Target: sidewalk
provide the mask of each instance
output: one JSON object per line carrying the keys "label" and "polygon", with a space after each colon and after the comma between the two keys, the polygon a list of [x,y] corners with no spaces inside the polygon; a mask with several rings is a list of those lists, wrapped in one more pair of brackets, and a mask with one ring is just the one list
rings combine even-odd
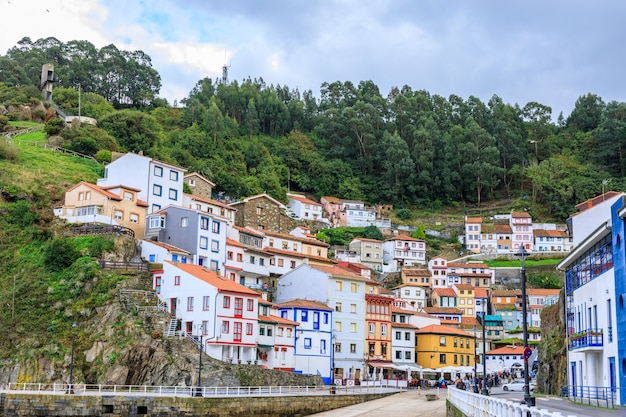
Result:
{"label": "sidewalk", "polygon": [[412,390],[375,400],[334,410],[310,415],[318,417],[331,417],[378,416],[394,415],[406,417],[418,416],[421,417],[446,417],[446,405],[447,389],[441,389],[436,400],[428,401],[424,393],[432,394],[438,392],[434,388],[420,393],[416,390]]}

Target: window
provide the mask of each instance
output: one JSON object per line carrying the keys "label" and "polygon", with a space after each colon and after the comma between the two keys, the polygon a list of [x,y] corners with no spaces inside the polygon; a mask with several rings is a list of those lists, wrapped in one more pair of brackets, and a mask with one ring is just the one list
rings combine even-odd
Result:
{"label": "window", "polygon": [[230,296],[224,296],[223,301],[223,308],[228,309],[230,308]]}
{"label": "window", "polygon": [[170,171],[170,180],[173,181],[178,181],[178,176],[179,176],[177,171],[171,170]]}
{"label": "window", "polygon": [[357,305],[355,304],[351,304],[350,307],[350,313],[355,314],[357,313]]}
{"label": "window", "polygon": [[187,297],[187,311],[193,311],[194,297]]}
{"label": "window", "polygon": [[358,285],[355,283],[351,283],[351,291],[352,293],[356,293],[358,289]]}
{"label": "window", "polygon": [[240,317],[242,316],[243,308],[243,298],[239,297],[235,297],[234,310],[234,314],[236,317]]}
{"label": "window", "polygon": [[206,237],[202,237],[201,235],[199,242],[199,247],[202,249],[207,249],[208,247],[208,238]]}
{"label": "window", "polygon": [[233,252],[232,251],[228,251],[227,254],[227,260],[233,260],[234,256]]}
{"label": "window", "polygon": [[401,360],[402,358],[402,352],[398,350],[398,351],[395,352],[395,359],[397,360]]}
{"label": "window", "polygon": [[341,281],[336,281],[335,283],[335,287],[336,291],[342,291],[343,286],[343,282]]}
{"label": "window", "polygon": [[342,311],[342,303],[340,302],[336,302],[335,307],[335,311],[340,312]]}
{"label": "window", "polygon": [[253,311],[254,309],[254,300],[252,299],[248,299],[247,302],[247,311]]}
{"label": "window", "polygon": [[401,340],[401,333],[400,331],[396,331],[395,334],[395,339],[397,340]]}
{"label": "window", "polygon": [[341,351],[341,343],[335,343],[334,351],[338,353],[342,352]]}
{"label": "window", "polygon": [[175,286],[179,286],[180,284],[181,277],[177,275],[177,276],[174,277],[174,284]]}
{"label": "window", "polygon": [[119,210],[115,209],[114,210],[114,219],[117,220],[123,220],[123,212]]}
{"label": "window", "polygon": [[214,252],[219,252],[219,241],[215,240],[212,240],[211,243],[211,251]]}
{"label": "window", "polygon": [[411,351],[405,351],[405,359],[410,360],[412,356],[411,353]]}
{"label": "window", "polygon": [[157,196],[161,196],[162,194],[162,187],[159,185],[153,185],[153,195]]}
{"label": "window", "polygon": [[216,221],[213,221],[212,224],[212,229],[213,233],[219,234],[220,232],[220,223]]}
{"label": "window", "polygon": [[281,258],[279,258],[278,261],[278,267],[283,267],[284,265],[284,260]]}
{"label": "window", "polygon": [[261,207],[256,207],[256,214],[258,215],[262,215],[263,213],[263,208]]}
{"label": "window", "polygon": [[133,201],[133,194],[130,192],[125,191],[123,194],[123,196],[124,200],[129,201]]}
{"label": "window", "polygon": [[372,335],[375,333],[375,325],[374,323],[370,323],[369,326],[369,334]]}
{"label": "window", "polygon": [[315,330],[319,330],[320,326],[320,317],[319,312],[314,312],[313,315],[313,329]]}
{"label": "window", "polygon": [[350,353],[356,353],[356,344],[350,344]]}
{"label": "window", "polygon": [[248,335],[252,335],[253,333],[253,324],[251,323],[247,323],[246,326],[246,334]]}
{"label": "window", "polygon": [[200,222],[200,228],[204,230],[208,230],[209,226],[210,219],[206,217],[201,217]]}
{"label": "window", "polygon": [[188,221],[189,221],[188,217],[182,217],[181,220],[181,227],[188,227]]}
{"label": "window", "polygon": [[243,254],[239,253],[238,253],[236,257],[237,258],[237,262],[243,262]]}
{"label": "window", "polygon": [[293,259],[290,263],[290,267],[291,269],[295,269],[296,267],[296,261],[293,261]]}
{"label": "window", "polygon": [[177,190],[169,188],[169,199],[174,200],[178,199],[177,198]]}
{"label": "window", "polygon": [[302,311],[301,312],[301,321],[304,322],[308,322],[308,311],[304,310]]}
{"label": "window", "polygon": [[309,339],[308,337],[304,339],[304,348],[307,349],[311,349],[312,345],[312,341],[310,337]]}
{"label": "window", "polygon": [[135,224],[139,223],[139,215],[134,213],[131,213],[130,216],[130,222]]}
{"label": "window", "polygon": [[260,336],[264,336],[265,334],[265,326],[261,326],[263,325],[259,326],[259,334]]}
{"label": "window", "polygon": [[446,362],[446,354],[440,354],[440,362],[441,364],[445,364]]}
{"label": "window", "polygon": [[242,339],[242,323],[240,322],[236,322],[234,323],[233,336],[233,340],[236,341],[241,341]]}
{"label": "window", "polygon": [[444,336],[440,336],[440,346],[446,346],[446,337]]}
{"label": "window", "polygon": [[405,335],[405,339],[406,341],[410,341],[411,339],[411,334],[410,332],[406,332]]}
{"label": "window", "polygon": [[387,332],[387,326],[386,324],[382,324],[381,327],[381,334],[382,336],[386,336]]}
{"label": "window", "polygon": [[222,324],[222,328],[221,333],[224,334],[228,334],[229,332],[229,322],[227,321],[223,321]]}
{"label": "window", "polygon": [[155,166],[153,171],[155,176],[160,177],[164,176],[163,175],[163,168],[159,166]]}

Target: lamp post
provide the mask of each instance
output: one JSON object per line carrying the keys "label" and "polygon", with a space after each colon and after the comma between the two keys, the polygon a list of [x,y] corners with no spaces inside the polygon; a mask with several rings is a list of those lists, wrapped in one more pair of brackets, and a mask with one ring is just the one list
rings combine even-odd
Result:
{"label": "lamp post", "polygon": [[203,396],[202,392],[201,377],[202,362],[203,342],[203,334],[204,328],[201,324],[199,327],[198,325],[199,337],[199,355],[198,378],[198,386],[194,392],[194,396],[197,397],[201,397]]}
{"label": "lamp post", "polygon": [[71,348],[70,370],[68,387],[67,394],[74,394],[73,385],[73,363],[74,359],[75,337],[75,328],[77,327],[77,323],[73,323],[72,326]]}
{"label": "lamp post", "polygon": [[482,386],[481,393],[483,395],[490,395],[486,385],[486,328],[486,311],[482,311],[482,334],[483,350],[482,354],[483,370]]}
{"label": "lamp post", "polygon": [[523,403],[529,406],[534,405],[534,398],[531,398],[529,388],[528,354],[526,353],[529,351],[528,342],[527,315],[527,302],[526,287],[525,264],[524,265],[525,258],[529,253],[522,244],[519,251],[515,255],[520,257],[521,261],[521,280],[522,302],[522,328],[523,332],[524,358],[524,399]]}

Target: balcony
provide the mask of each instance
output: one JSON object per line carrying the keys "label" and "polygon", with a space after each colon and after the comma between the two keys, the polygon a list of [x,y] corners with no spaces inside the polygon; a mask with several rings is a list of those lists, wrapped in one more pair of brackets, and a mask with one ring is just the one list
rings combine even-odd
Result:
{"label": "balcony", "polygon": [[582,332],[570,334],[569,337],[569,350],[602,350],[603,346],[603,333],[602,329],[589,329]]}

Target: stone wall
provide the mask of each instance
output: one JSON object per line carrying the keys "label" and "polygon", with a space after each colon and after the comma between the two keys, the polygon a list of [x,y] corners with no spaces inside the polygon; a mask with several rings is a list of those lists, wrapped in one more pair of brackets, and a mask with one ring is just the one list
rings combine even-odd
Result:
{"label": "stone wall", "polygon": [[0,410],[0,417],[56,416],[81,416],[100,417],[117,416],[121,417],[132,416],[186,417],[205,416],[236,417],[252,416],[259,417],[304,416],[352,405],[384,397],[390,394],[334,395],[328,395],[300,397],[294,396],[223,398],[167,397],[136,396],[132,395],[123,396],[71,395],[45,395],[8,393],[1,396],[0,404],[4,406]]}

